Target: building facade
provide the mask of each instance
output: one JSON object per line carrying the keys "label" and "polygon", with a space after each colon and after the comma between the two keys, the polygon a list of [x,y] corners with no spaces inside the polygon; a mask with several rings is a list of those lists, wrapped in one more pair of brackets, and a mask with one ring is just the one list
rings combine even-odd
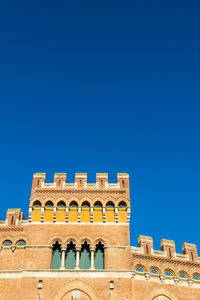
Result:
{"label": "building facade", "polygon": [[129,232],[130,210],[129,175],[124,173],[117,173],[117,183],[108,183],[108,173],[96,173],[96,184],[87,183],[87,173],[76,173],[75,183],[67,183],[66,173],[55,173],[54,183],[46,183],[46,173],[35,173],[33,178],[29,209],[29,217],[26,221],[21,209],[8,209],[5,221],[0,221],[0,300],[154,300],[200,300],[200,260],[198,256],[196,244],[183,243],[183,254],[176,253],[175,243],[171,240],[161,240],[161,250],[154,250],[152,238],[147,236],[138,236],[138,247],[130,246],[130,236]]}

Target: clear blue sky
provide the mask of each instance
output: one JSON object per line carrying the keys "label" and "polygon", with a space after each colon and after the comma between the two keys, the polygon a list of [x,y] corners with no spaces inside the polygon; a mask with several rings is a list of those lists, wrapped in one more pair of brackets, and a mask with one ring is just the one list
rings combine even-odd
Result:
{"label": "clear blue sky", "polygon": [[0,1],[0,117],[1,145],[0,149],[1,165],[0,181],[1,191],[1,202],[0,219],[5,218],[7,208],[21,207],[27,217],[32,178],[34,172],[48,172],[47,180],[52,182],[54,172],[67,172],[69,181],[73,182],[75,172],[88,172],[88,181],[94,182],[96,172],[108,172],[110,181],[115,182],[117,172],[130,172],[130,181],[132,204],[131,243],[136,245],[138,234],[151,235],[154,239],[154,246],[159,250],[159,240],[163,238],[174,239],[179,252],[183,241],[199,244],[200,176],[200,10],[200,1],[56,1],[41,1]]}

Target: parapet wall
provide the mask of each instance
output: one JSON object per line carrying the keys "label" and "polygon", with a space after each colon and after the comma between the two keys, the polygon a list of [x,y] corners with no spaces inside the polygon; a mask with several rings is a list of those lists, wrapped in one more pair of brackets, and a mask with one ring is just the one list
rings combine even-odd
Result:
{"label": "parapet wall", "polygon": [[182,245],[182,254],[177,253],[176,250],[175,243],[173,240],[161,239],[160,243],[161,249],[162,250],[154,250],[153,247],[153,241],[152,237],[147,236],[139,235],[138,240],[138,247],[131,247],[131,253],[140,255],[144,256],[155,257],[165,259],[175,260],[181,262],[200,263],[200,257],[198,257],[197,246],[194,244],[184,242]]}
{"label": "parapet wall", "polygon": [[75,183],[67,183],[67,173],[54,173],[54,183],[46,183],[46,173],[34,173],[33,178],[31,196],[32,197],[39,191],[51,190],[52,192],[55,190],[64,191],[68,191],[70,190],[75,192],[80,189],[82,192],[87,191],[99,192],[104,193],[102,192],[110,193],[108,192],[116,193],[120,193],[129,196],[129,175],[125,173],[117,173],[117,183],[108,183],[108,173],[96,173],[96,183],[87,183],[87,173],[75,173]]}

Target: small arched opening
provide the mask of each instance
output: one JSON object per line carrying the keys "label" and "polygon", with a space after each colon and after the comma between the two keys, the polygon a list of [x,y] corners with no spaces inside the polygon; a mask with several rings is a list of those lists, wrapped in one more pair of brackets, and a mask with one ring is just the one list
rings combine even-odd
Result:
{"label": "small arched opening", "polygon": [[94,206],[93,217],[93,222],[102,222],[103,217],[103,213],[102,204],[100,201],[96,201],[98,202],[95,202]]}
{"label": "small arched opening", "polygon": [[69,213],[68,218],[69,222],[78,222],[78,205],[76,201],[72,201],[69,206]]}
{"label": "small arched opening", "polygon": [[118,222],[126,222],[127,212],[127,206],[125,202],[123,201],[121,201],[118,206]]}
{"label": "small arched opening", "polygon": [[115,222],[115,214],[114,203],[110,201],[106,204],[106,222]]}
{"label": "small arched opening", "polygon": [[57,241],[53,244],[52,253],[51,268],[52,269],[60,269],[61,263],[61,255],[62,257],[61,247],[60,243]]}
{"label": "small arched opening", "polygon": [[71,241],[67,246],[66,254],[65,259],[65,268],[68,269],[75,269],[76,263],[76,257],[75,244]]}
{"label": "small arched opening", "polygon": [[48,201],[45,205],[44,214],[44,222],[53,222],[53,203],[52,201]]}
{"label": "small arched opening", "polygon": [[64,201],[60,201],[57,205],[56,212],[56,222],[65,222],[66,214],[66,205]]}
{"label": "small arched opening", "polygon": [[84,242],[81,247],[80,260],[80,269],[89,269],[91,265],[91,260],[90,247],[88,243],[86,242]]}
{"label": "small arched opening", "polygon": [[37,200],[33,203],[32,212],[32,222],[40,222],[41,220],[41,202]]}
{"label": "small arched opening", "polygon": [[85,203],[84,201],[81,207],[81,221],[84,222],[90,222],[90,206],[89,202],[85,201]]}
{"label": "small arched opening", "polygon": [[104,245],[100,242],[96,245],[96,249],[94,259],[94,263],[95,269],[104,269]]}

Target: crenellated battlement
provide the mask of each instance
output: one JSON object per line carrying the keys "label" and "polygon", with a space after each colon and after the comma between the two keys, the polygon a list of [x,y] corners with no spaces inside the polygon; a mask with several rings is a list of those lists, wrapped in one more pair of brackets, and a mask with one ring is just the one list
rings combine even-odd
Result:
{"label": "crenellated battlement", "polygon": [[40,191],[50,190],[52,191],[56,190],[63,191],[73,190],[74,191],[81,190],[82,192],[87,191],[91,191],[91,190],[103,192],[111,192],[124,194],[129,197],[129,175],[125,173],[117,173],[117,183],[108,183],[108,173],[96,173],[96,183],[87,183],[87,173],[75,173],[75,183],[67,183],[67,173],[54,173],[54,182],[50,183],[46,183],[46,173],[34,173],[33,178],[31,196],[32,197]]}
{"label": "crenellated battlement", "polygon": [[181,254],[176,252],[175,242],[173,240],[161,239],[160,241],[160,245],[161,249],[156,251],[153,247],[153,241],[152,237],[147,236],[139,235],[138,240],[138,247],[131,247],[131,253],[135,255],[139,255],[148,257],[172,260],[181,262],[200,263],[200,257],[198,257],[197,246],[194,244],[184,242],[182,245],[182,252]]}

